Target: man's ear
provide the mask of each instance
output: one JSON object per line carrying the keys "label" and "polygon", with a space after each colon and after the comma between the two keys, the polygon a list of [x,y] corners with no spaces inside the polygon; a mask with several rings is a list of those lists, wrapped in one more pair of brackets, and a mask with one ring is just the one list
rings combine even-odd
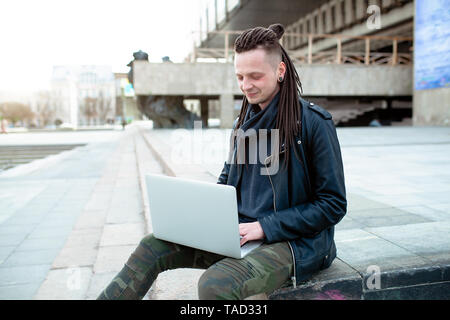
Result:
{"label": "man's ear", "polygon": [[278,66],[278,74],[282,75],[284,77],[286,72],[286,68],[287,70],[285,63],[282,61],[281,61]]}

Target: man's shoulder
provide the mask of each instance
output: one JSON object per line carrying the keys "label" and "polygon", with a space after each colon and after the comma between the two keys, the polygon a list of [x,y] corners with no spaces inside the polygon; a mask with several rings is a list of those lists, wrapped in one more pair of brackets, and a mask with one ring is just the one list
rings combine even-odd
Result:
{"label": "man's shoulder", "polygon": [[[328,120],[332,119],[332,115],[326,110],[322,107],[314,103],[300,97],[300,101],[303,107],[303,109],[306,113],[305,115],[309,113],[309,114],[317,116],[317,114],[321,118],[325,120]],[[312,111],[313,112],[308,112],[308,111]]]}

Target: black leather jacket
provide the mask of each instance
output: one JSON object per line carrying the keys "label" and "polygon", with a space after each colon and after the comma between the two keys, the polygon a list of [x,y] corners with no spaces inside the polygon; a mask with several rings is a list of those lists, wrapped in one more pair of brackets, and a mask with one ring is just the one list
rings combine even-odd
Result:
{"label": "black leather jacket", "polygon": [[[265,234],[265,242],[270,243],[288,240],[291,248],[294,260],[294,286],[301,282],[309,279],[314,272],[329,267],[336,256],[336,247],[334,241],[334,225],[340,221],[346,213],[347,209],[344,175],[340,147],[333,121],[330,113],[316,105],[300,98],[302,111],[301,116],[302,125],[301,136],[296,137],[299,160],[291,148],[288,170],[281,170],[283,159],[286,155],[281,145],[279,162],[280,168],[276,174],[266,176],[272,182],[274,209],[267,212],[261,212],[257,218],[261,225]],[[226,162],[217,183],[232,185],[236,187],[239,180],[237,166]],[[237,153],[235,148],[229,152]]]}

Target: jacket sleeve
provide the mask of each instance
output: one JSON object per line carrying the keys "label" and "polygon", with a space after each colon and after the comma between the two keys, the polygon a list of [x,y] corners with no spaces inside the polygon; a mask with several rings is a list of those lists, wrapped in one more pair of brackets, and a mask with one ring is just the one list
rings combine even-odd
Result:
{"label": "jacket sleeve", "polygon": [[217,184],[227,184],[229,170],[231,165],[225,162],[224,165],[223,169],[222,169],[221,173],[218,178]]}
{"label": "jacket sleeve", "polygon": [[295,239],[299,237],[310,237],[314,236],[323,230],[339,222],[346,215],[347,206],[343,166],[342,161],[340,148],[335,127],[331,119],[327,120],[320,118],[316,118],[312,125],[311,136],[308,140],[309,148],[308,152],[310,157],[309,165],[309,169],[311,181],[312,193],[311,201],[300,204],[265,216],[259,220],[266,237],[266,242],[270,243],[278,241]]}

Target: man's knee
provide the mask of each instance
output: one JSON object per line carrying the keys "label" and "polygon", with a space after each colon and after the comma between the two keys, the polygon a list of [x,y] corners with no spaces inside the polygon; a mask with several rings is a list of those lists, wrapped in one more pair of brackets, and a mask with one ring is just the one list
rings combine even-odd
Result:
{"label": "man's knee", "polygon": [[144,236],[141,240],[139,244],[140,245],[144,245],[151,246],[151,244],[159,240],[154,237],[153,233],[151,233],[149,234]]}
{"label": "man's knee", "polygon": [[[161,243],[161,240],[156,239],[152,233],[143,237],[134,251],[131,255],[126,263],[126,267],[127,266],[136,272],[143,274],[148,273],[150,269],[155,269],[155,263],[160,260],[160,256],[164,254],[166,250],[163,249],[164,245]],[[153,270],[154,272],[161,270]]]}
{"label": "man's knee", "polygon": [[235,279],[231,275],[231,274],[220,269],[212,267],[206,270],[202,275],[199,280],[198,285],[198,295],[200,300],[223,300],[240,299],[240,289],[241,284],[237,283]]}
{"label": "man's knee", "polygon": [[177,250],[176,245],[172,243],[162,240],[158,239],[152,234],[148,234],[142,238],[139,244],[134,253],[138,255],[144,255],[147,259],[151,258],[151,260],[155,259],[162,255],[164,255]]}

